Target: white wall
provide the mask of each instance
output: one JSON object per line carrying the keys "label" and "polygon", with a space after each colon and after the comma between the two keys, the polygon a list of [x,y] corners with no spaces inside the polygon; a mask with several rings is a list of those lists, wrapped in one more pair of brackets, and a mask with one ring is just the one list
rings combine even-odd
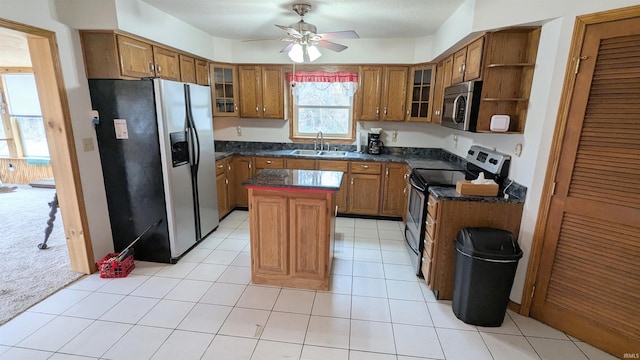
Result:
{"label": "white wall", "polygon": [[[91,138],[96,145],[96,139],[90,115],[90,102],[87,82],[84,73],[84,67],[78,33],[60,22],[53,16],[61,10],[56,8],[54,2],[46,0],[14,1],[10,0],[0,0],[1,17],[7,19],[55,32],[57,40],[65,88],[67,94],[72,122],[72,128],[80,170],[81,179],[89,225],[89,230],[93,244],[94,258],[99,259],[107,253],[113,252],[112,236],[108,216],[102,173],[98,151],[82,152],[82,138]],[[105,10],[101,7],[96,10]]]}

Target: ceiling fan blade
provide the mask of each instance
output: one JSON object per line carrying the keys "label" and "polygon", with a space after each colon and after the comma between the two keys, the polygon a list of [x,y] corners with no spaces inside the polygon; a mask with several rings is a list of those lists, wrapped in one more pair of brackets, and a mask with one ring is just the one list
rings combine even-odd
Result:
{"label": "ceiling fan blade", "polygon": [[321,38],[325,40],[338,39],[355,39],[359,38],[359,36],[355,31],[351,30],[346,30],[344,31],[330,32],[322,34],[318,34]]}
{"label": "ceiling fan blade", "polygon": [[291,43],[285,47],[279,51],[281,52],[279,53],[287,53],[293,48],[294,44],[295,43]]}
{"label": "ceiling fan blade", "polygon": [[281,29],[286,31],[289,35],[297,38],[301,38],[302,36],[302,34],[295,29],[291,27],[287,26],[279,25],[276,24],[275,26]]}
{"label": "ceiling fan blade", "polygon": [[325,48],[338,52],[340,52],[348,48],[347,46],[324,40],[321,40],[315,45]]}

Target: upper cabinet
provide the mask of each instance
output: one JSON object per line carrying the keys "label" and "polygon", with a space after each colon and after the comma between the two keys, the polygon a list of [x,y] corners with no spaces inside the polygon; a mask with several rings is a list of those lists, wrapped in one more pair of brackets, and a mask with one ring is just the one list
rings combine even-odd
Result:
{"label": "upper cabinet", "polygon": [[281,65],[238,65],[238,72],[239,96],[240,103],[239,110],[240,117],[245,118],[255,118],[284,119],[284,85],[283,70]]}
{"label": "upper cabinet", "polygon": [[180,64],[180,77],[183,82],[196,83],[196,78],[195,59],[192,57],[180,54],[179,56]]}
{"label": "upper cabinet", "polygon": [[442,111],[444,100],[444,89],[451,85],[451,81],[453,70],[453,55],[451,55],[438,64],[436,68],[436,78],[435,83],[432,87],[434,88],[433,92],[432,113],[431,122],[439,124],[442,119]]}
{"label": "upper cabinet", "polygon": [[211,63],[212,84],[213,104],[213,117],[238,117],[239,113],[238,108],[238,81],[236,67],[229,64]]}
{"label": "upper cabinet", "polygon": [[164,79],[196,83],[196,66],[195,61],[204,61],[157,44],[127,35],[120,34],[112,31],[80,31],[87,78],[118,79],[137,79],[149,77],[159,77]]}
{"label": "upper cabinet", "polygon": [[406,66],[361,66],[360,71],[361,80],[360,83],[360,103],[359,116],[358,120],[373,121],[405,121],[405,112],[408,69]]}
{"label": "upper cabinet", "polygon": [[484,44],[484,38],[481,37],[453,54],[453,72],[451,82],[453,84],[465,81],[469,81],[479,79],[481,76],[483,48]]}
{"label": "upper cabinet", "polygon": [[432,122],[432,114],[431,107],[433,103],[436,72],[436,66],[433,64],[424,64],[411,67],[410,70],[409,95],[407,98],[407,103],[406,120],[412,122]]}
{"label": "upper cabinet", "polygon": [[206,86],[210,84],[209,77],[209,66],[207,61],[199,59],[196,59],[195,63],[196,71],[196,83],[200,85],[204,85]]}
{"label": "upper cabinet", "polygon": [[528,108],[528,103],[535,65],[540,34],[540,27],[534,28],[515,28],[487,34],[486,39],[483,74],[483,83],[477,127],[477,132],[490,132],[490,120],[493,115],[510,115],[509,133],[524,133],[525,122]]}

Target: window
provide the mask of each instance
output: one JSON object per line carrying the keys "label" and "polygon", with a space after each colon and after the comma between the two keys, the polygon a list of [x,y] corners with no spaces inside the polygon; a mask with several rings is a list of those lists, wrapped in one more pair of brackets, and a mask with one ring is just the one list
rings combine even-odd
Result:
{"label": "window", "polygon": [[358,73],[339,72],[333,73],[323,72],[298,72],[294,74],[287,74],[287,81],[292,84],[293,114],[292,138],[315,138],[318,132],[322,131],[324,139],[354,140],[354,134],[353,118],[354,94],[357,87]]}
{"label": "window", "polygon": [[2,75],[8,108],[11,120],[17,130],[17,134],[5,134],[6,130],[1,132],[0,139],[6,139],[0,142],[0,156],[10,156],[8,138],[14,139],[18,148],[17,152],[19,156],[30,157],[49,157],[49,154],[44,125],[37,92],[34,75],[21,73],[19,74],[4,74]]}

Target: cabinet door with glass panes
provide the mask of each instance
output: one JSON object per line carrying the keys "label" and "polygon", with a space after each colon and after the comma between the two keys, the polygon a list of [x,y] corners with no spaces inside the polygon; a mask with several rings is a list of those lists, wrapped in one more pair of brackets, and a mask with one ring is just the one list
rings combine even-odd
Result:
{"label": "cabinet door with glass panes", "polygon": [[216,117],[238,117],[238,85],[236,66],[228,64],[211,63],[210,68],[210,75],[212,80],[213,116]]}
{"label": "cabinet door with glass panes", "polygon": [[411,67],[410,74],[409,90],[407,100],[407,114],[406,121],[415,122],[431,122],[431,106],[433,102],[433,88],[435,80],[435,64],[422,64]]}

